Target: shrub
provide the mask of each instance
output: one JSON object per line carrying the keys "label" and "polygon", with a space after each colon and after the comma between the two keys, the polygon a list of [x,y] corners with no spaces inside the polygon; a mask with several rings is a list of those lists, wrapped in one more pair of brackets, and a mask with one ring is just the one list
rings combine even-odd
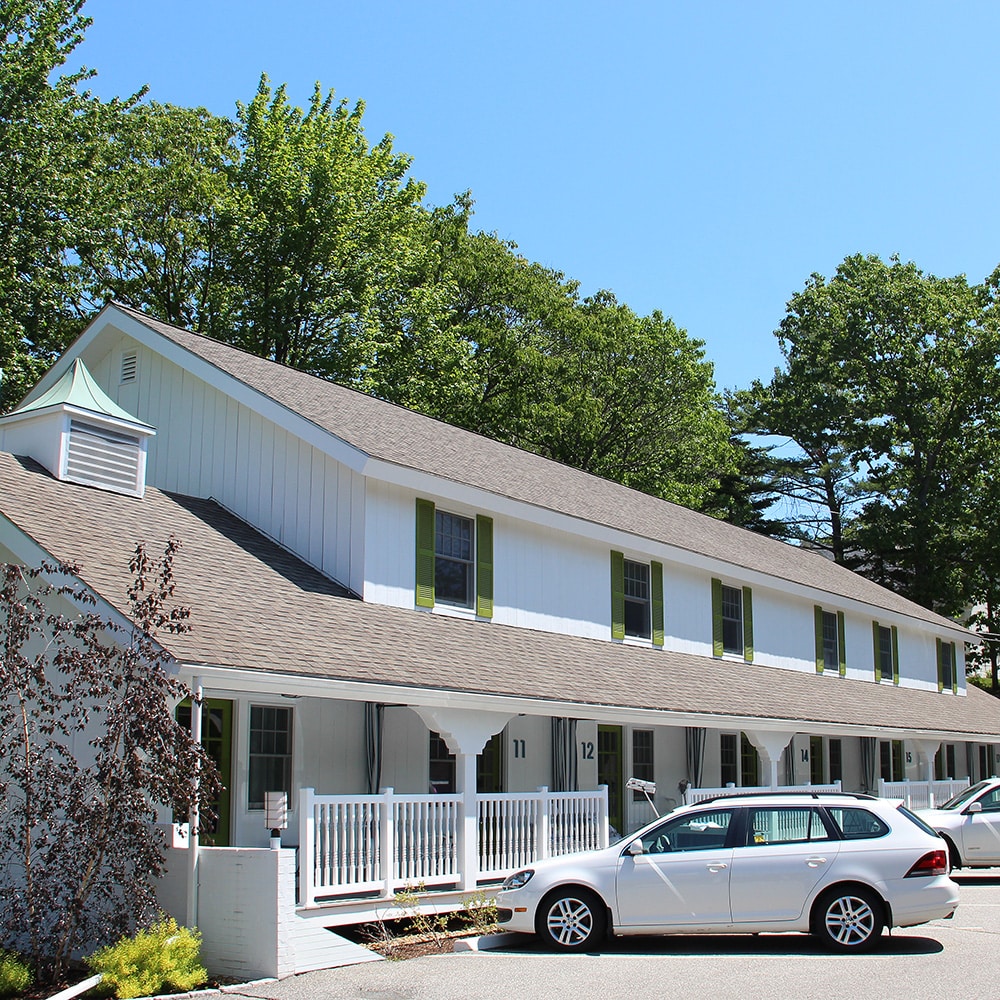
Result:
{"label": "shrub", "polygon": [[24,991],[32,983],[32,973],[28,966],[14,954],[0,950],[0,996],[6,996]]}
{"label": "shrub", "polygon": [[114,995],[123,1000],[136,997],[150,996],[165,992],[186,992],[206,982],[207,970],[199,964],[201,936],[197,930],[180,927],[173,918],[163,917],[147,930],[141,930],[132,937],[124,937],[115,944],[102,948],[86,961],[90,969],[104,977],[98,989],[106,995]]}

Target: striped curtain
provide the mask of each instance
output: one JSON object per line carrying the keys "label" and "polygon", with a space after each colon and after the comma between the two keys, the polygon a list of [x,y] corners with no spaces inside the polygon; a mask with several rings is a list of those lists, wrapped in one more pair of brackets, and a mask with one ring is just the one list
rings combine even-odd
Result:
{"label": "striped curtain", "polygon": [[577,720],[573,719],[552,717],[551,722],[552,762],[552,791],[578,791],[578,776],[576,746],[577,734]]}
{"label": "striped curtain", "polygon": [[702,727],[686,727],[685,732],[685,742],[687,777],[692,787],[698,788],[702,787],[706,729]]}
{"label": "striped curtain", "polygon": [[376,794],[380,791],[382,763],[382,739],[385,704],[380,703],[365,702],[365,729],[368,794]]}
{"label": "striped curtain", "polygon": [[878,748],[876,737],[861,737],[862,790],[871,793],[875,793],[877,786]]}

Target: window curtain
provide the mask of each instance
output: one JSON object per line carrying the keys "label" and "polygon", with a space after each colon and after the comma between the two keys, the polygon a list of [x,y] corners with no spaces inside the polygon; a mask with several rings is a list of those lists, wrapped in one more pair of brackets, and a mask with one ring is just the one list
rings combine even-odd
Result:
{"label": "window curtain", "polygon": [[878,749],[876,737],[861,737],[862,790],[873,794],[877,788]]}
{"label": "window curtain", "polygon": [[697,788],[702,787],[704,758],[704,752],[706,729],[701,727],[686,727],[685,732],[685,743],[687,776],[692,787]]}
{"label": "window curtain", "polygon": [[557,792],[578,791],[578,774],[576,748],[577,732],[577,720],[573,719],[552,717],[551,722],[552,756],[552,790]]}
{"label": "window curtain", "polygon": [[794,738],[783,751],[784,769],[784,778],[786,787],[795,785],[795,765]]}
{"label": "window curtain", "polygon": [[365,702],[365,729],[368,794],[378,794],[381,784],[383,728],[385,704],[380,703]]}

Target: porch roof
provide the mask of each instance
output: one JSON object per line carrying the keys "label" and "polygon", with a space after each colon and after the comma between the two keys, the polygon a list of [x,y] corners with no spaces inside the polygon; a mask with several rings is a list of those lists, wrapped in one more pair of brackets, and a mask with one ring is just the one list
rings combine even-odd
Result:
{"label": "porch roof", "polygon": [[201,360],[371,458],[487,492],[500,497],[613,530],[619,530],[700,556],[955,630],[955,623],[837,564],[823,556],[741,528],[560,463],[242,351],[231,346],[154,319],[128,306],[113,302],[106,310],[118,310]]}
{"label": "porch roof", "polygon": [[160,639],[179,663],[435,692],[456,692],[579,707],[579,717],[588,717],[587,705],[715,718],[721,727],[729,719],[787,720],[805,732],[811,723],[884,731],[943,734],[1000,740],[1000,701],[972,687],[965,697],[615,643],[556,634],[362,602],[210,500],[188,498],[149,488],[142,500],[57,481],[33,461],[0,453],[0,510],[13,525],[58,560],[79,562],[82,579],[110,604],[124,611],[130,554],[141,538],[155,553],[171,534],[182,542],[175,564],[177,602],[191,607],[191,632]]}

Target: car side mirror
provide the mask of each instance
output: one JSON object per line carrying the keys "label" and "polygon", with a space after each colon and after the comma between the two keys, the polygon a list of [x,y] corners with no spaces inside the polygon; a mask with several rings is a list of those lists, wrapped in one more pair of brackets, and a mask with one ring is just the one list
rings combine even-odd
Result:
{"label": "car side mirror", "polygon": [[966,814],[972,814],[981,813],[983,810],[982,803],[978,801],[971,803],[965,810]]}
{"label": "car side mirror", "polygon": [[641,855],[645,853],[641,838],[639,838],[629,844],[626,852],[633,856]]}

